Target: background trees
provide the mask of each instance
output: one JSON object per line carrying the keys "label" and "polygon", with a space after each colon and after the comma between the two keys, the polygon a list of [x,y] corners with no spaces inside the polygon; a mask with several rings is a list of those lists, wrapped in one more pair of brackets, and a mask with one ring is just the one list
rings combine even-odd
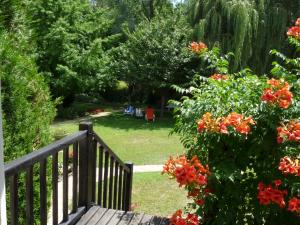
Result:
{"label": "background trees", "polygon": [[104,89],[112,85],[115,80],[110,76],[108,79],[105,69],[108,51],[118,40],[119,36],[112,34],[112,28],[114,24],[114,11],[104,8],[94,7],[86,1],[75,1],[65,0],[63,1],[42,0],[38,1],[31,1],[29,5],[29,13],[30,17],[29,24],[33,31],[33,38],[36,42],[37,63],[39,67],[39,71],[43,74],[50,85],[51,93],[56,97],[63,97],[64,106],[70,104],[74,99],[76,93],[82,93],[86,92],[91,93],[98,90]]}
{"label": "background trees", "polygon": [[210,45],[218,44],[224,52],[232,51],[235,55],[233,67],[234,70],[245,66],[249,66],[260,73],[266,72],[272,59],[269,55],[269,50],[280,47],[286,50],[285,35],[287,28],[297,17],[300,13],[300,2],[291,0],[284,1],[280,0],[268,1],[264,0],[260,1],[248,0],[186,0],[187,12],[189,16],[191,25],[194,27],[195,35],[199,40],[203,40]]}
{"label": "background trees", "polygon": [[[182,84],[188,82],[192,76],[192,56],[189,52],[187,47],[191,39],[191,35],[192,31],[185,21],[174,13],[170,15],[158,16],[149,21],[145,20],[138,25],[134,32],[127,32],[127,42],[120,47],[119,54],[115,57],[116,73],[121,75],[120,79],[124,79],[133,90],[136,90],[140,93],[149,94],[154,91],[158,92],[161,97],[161,105],[162,113],[166,102],[166,97],[172,84]],[[131,94],[137,94],[136,91]]]}

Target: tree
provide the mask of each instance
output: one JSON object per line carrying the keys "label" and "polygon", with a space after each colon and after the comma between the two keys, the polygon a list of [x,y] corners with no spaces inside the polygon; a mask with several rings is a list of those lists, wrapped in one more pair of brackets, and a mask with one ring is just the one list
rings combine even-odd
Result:
{"label": "tree", "polygon": [[[52,139],[50,127],[55,115],[55,103],[52,101],[49,89],[43,77],[37,71],[32,48],[35,45],[29,45],[29,38],[30,30],[26,25],[26,21],[25,10],[23,6],[27,1],[11,0],[6,0],[0,3],[0,74],[2,90],[1,99],[3,116],[4,150],[4,158],[6,162],[14,160],[31,152],[49,143]],[[34,210],[35,218],[38,218],[39,212],[39,189],[38,180],[39,174],[38,167],[34,167]],[[25,177],[22,173],[19,178],[18,183],[21,189],[19,195],[19,199],[25,199]],[[20,210],[19,224],[25,224],[26,213],[25,206],[25,202],[20,202],[19,208]],[[49,191],[47,200],[51,199]],[[39,224],[38,220],[33,223]],[[8,224],[10,218],[8,214]]]}
{"label": "tree", "polygon": [[168,15],[168,17],[158,15],[151,20],[150,21],[146,20],[139,24],[134,32],[127,32],[128,40],[124,45],[120,47],[120,51],[115,60],[115,64],[117,68],[116,73],[124,76],[120,78],[128,82],[130,88],[140,89],[140,94],[143,92],[149,93],[154,90],[159,91],[161,96],[161,109],[162,115],[168,91],[173,84],[180,84],[188,81],[192,73],[193,72],[188,72],[188,68],[191,68],[192,60],[193,58],[188,50],[188,45],[191,35],[191,30],[187,23],[179,16],[174,13]]}
{"label": "tree", "polygon": [[284,46],[285,35],[287,28],[300,13],[300,2],[292,0],[275,0],[269,1],[263,0],[259,1],[249,0],[187,0],[186,2],[191,23],[194,27],[196,37],[200,40],[204,41],[211,46],[217,43],[225,53],[231,51],[236,55],[233,67],[234,70],[249,66],[259,73],[268,71],[267,65],[273,60],[269,54],[270,50],[279,46]]}
{"label": "tree", "polygon": [[63,97],[64,105],[69,105],[74,99],[76,93],[90,93],[94,91],[105,89],[114,83],[114,79],[105,73],[106,54],[108,50],[114,46],[115,42],[118,42],[119,35],[111,35],[111,30],[114,22],[112,9],[93,7],[88,1],[74,0],[40,0],[38,1],[31,1],[29,5],[30,26],[33,30],[33,38],[36,42],[37,63],[39,67],[39,71],[43,74],[50,85],[51,93],[56,97]]}
{"label": "tree", "polygon": [[[50,127],[55,115],[55,106],[51,99],[50,93],[48,87],[41,74],[38,74],[36,66],[25,38],[20,35],[5,33],[0,33],[0,72],[2,91],[1,95],[3,118],[4,142],[4,157],[6,162],[16,159],[44,146],[49,143],[52,139]],[[35,201],[34,214],[39,215],[38,199],[39,191],[39,187],[36,178],[34,184],[34,196]],[[25,181],[24,176],[20,176],[19,183],[21,190],[18,197],[25,199]],[[20,224],[25,224],[26,213],[25,206],[25,202],[20,203]],[[38,178],[38,167],[34,168],[34,177]],[[36,220],[35,224],[39,224]],[[48,197],[51,197],[49,192]]]}

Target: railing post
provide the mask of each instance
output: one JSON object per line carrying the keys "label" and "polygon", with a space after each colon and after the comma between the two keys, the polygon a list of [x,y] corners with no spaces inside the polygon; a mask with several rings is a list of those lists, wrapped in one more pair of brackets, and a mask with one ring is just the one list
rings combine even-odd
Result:
{"label": "railing post", "polygon": [[93,163],[91,163],[93,159],[91,159],[92,155],[91,153],[92,145],[93,126],[91,122],[81,122],[79,125],[79,130],[82,131],[86,130],[87,132],[87,138],[86,138],[79,142],[79,206],[86,206],[88,210],[89,209],[92,203],[92,171]]}
{"label": "railing post", "polygon": [[132,162],[128,162],[124,164],[130,169],[129,173],[126,173],[126,180],[125,187],[126,185],[125,201],[124,203],[125,207],[125,211],[130,211],[131,209],[131,205],[132,189],[133,173],[133,164]]}

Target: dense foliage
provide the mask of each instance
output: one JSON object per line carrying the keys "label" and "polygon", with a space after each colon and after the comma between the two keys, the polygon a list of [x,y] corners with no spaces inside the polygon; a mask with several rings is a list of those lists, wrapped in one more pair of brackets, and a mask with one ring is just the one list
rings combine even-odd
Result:
{"label": "dense foliage", "polygon": [[[188,86],[193,83],[193,88],[187,89],[176,88],[189,96],[179,106],[176,131],[182,135],[182,141],[189,151],[187,156],[170,160],[166,173],[177,178],[179,183],[190,191],[189,196],[198,204],[197,213],[208,224],[263,224],[299,222],[292,212],[297,211],[299,184],[294,175],[299,175],[298,157],[299,119],[299,58],[300,20],[288,32],[290,42],[297,50],[285,48],[284,37],[288,26],[300,13],[300,2],[292,0],[258,0],[186,0],[176,6],[169,0],[2,0],[0,6],[0,73],[3,90],[2,99],[3,103],[5,150],[5,160],[9,161],[28,153],[48,143],[51,139],[49,127],[55,115],[55,101],[61,97],[64,107],[71,105],[76,95],[100,100],[99,94],[108,99],[115,99],[113,89],[124,100],[127,93],[144,103],[150,95],[159,95],[162,110],[172,85]],[[248,69],[233,73],[247,65],[253,65],[255,70],[264,72],[270,67],[268,62],[274,57],[280,58],[273,65],[272,73],[274,80],[258,76]],[[198,39],[204,39],[211,50],[203,43],[191,43],[189,52],[188,44],[192,39],[193,32]],[[188,169],[190,177],[175,173],[177,167]],[[293,58],[289,58],[274,49],[269,57],[270,49],[281,47]],[[173,223],[183,220],[183,213],[179,210],[172,219]],[[198,224],[198,217],[191,213],[187,217],[190,224]],[[72,109],[61,110],[68,116],[73,115]],[[86,109],[80,106],[80,115],[85,115]],[[21,214],[20,223],[24,223],[25,214]],[[35,195],[38,195],[38,185],[35,185]],[[235,53],[223,55],[222,51]],[[21,190],[20,199],[25,198]],[[21,176],[20,185],[25,180]],[[35,206],[35,214],[40,213]],[[274,199],[274,194],[281,198]]]}
{"label": "dense foliage", "polygon": [[[178,107],[177,122],[175,131],[181,135],[183,144],[188,149],[187,158],[183,156],[176,159],[171,158],[165,166],[165,172],[175,178],[180,185],[185,187],[189,192],[188,196],[195,201],[187,207],[188,214],[185,218],[181,211],[177,211],[172,218],[172,224],[196,224],[193,215],[198,214],[202,224],[298,224],[300,210],[298,197],[300,193],[299,184],[299,167],[298,163],[300,134],[299,108],[300,104],[299,58],[290,59],[276,51],[272,52],[280,57],[281,63],[273,62],[272,78],[255,76],[249,69],[233,74],[225,73],[227,64],[225,58],[219,58],[216,49],[207,51],[191,49],[199,53],[202,60],[212,62],[210,69],[215,68],[215,74],[186,91],[193,97],[187,97],[181,102],[177,102]],[[288,33],[290,43],[299,50],[299,32],[292,32],[299,28],[293,28]],[[300,18],[297,23],[300,29]],[[207,165],[205,168],[201,163]]]}
{"label": "dense foliage", "polygon": [[137,90],[139,94],[144,93],[148,94],[155,90],[160,92],[162,105],[163,107],[165,103],[165,96],[172,84],[182,84],[190,81],[192,74],[190,71],[193,67],[193,57],[189,52],[187,47],[191,37],[191,30],[186,22],[179,17],[174,14],[163,16],[158,16],[151,20],[140,23],[136,28],[135,32],[127,32],[128,40],[125,44],[121,46],[119,51],[115,59],[115,73],[122,75],[122,79],[126,81],[131,89]]}
{"label": "dense foliage", "polygon": [[236,0],[232,1],[224,0],[187,0],[188,8],[187,13],[194,28],[195,34],[199,40],[206,40],[207,45],[211,46],[217,43],[224,52],[234,52],[235,56],[234,62],[231,67],[235,69],[249,66],[259,73],[267,72],[269,68],[268,66],[273,58],[269,55],[269,51],[274,48],[280,48],[288,51],[284,42],[285,38],[284,35],[288,25],[298,17],[300,13],[300,2],[293,0],[271,0],[273,1],[265,0],[256,1],[252,0]]}
{"label": "dense foliage", "polygon": [[[50,125],[54,118],[55,114],[55,105],[51,100],[49,90],[42,76],[38,73],[33,59],[27,51],[28,47],[26,41],[7,33],[0,34],[0,57],[3,63],[0,64],[0,71],[2,94],[1,98],[2,102],[4,141],[4,155],[5,161],[11,161],[31,152],[47,144],[52,140],[50,132]],[[25,191],[23,190],[25,182],[23,175],[19,178],[19,184],[21,189],[19,199],[25,199]],[[37,179],[34,186],[35,206],[39,206],[39,187]],[[20,223],[25,224],[25,203],[23,200],[20,204],[21,214]],[[39,207],[34,207],[34,212],[37,220],[39,213]],[[35,168],[35,172],[38,178],[38,168]],[[50,197],[50,193],[47,195]]]}
{"label": "dense foliage", "polygon": [[[41,75],[37,73],[37,70],[33,59],[26,55],[26,42],[8,34],[2,34],[0,37],[0,56],[4,63],[0,64],[0,70],[2,89],[2,101],[4,121],[5,153],[5,157],[6,161],[14,159],[32,151],[48,143],[51,139],[49,128],[55,114],[55,109],[50,97],[49,90]],[[14,48],[18,45],[18,51]]]}
{"label": "dense foliage", "polygon": [[37,44],[36,52],[39,69],[43,74],[50,85],[51,91],[54,97],[63,97],[64,104],[70,104],[74,99],[76,93],[94,93],[104,89],[113,85],[115,80],[110,74],[107,74],[106,69],[109,62],[108,50],[112,48],[119,39],[119,35],[112,35],[112,28],[114,24],[114,15],[113,11],[106,8],[94,8],[86,1],[52,1],[40,0],[30,2],[28,13],[30,16],[29,24],[33,31],[33,37]]}
{"label": "dense foliage", "polygon": [[[5,1],[0,4],[0,9],[2,17],[0,17],[0,66],[2,113],[3,111],[4,154],[6,162],[16,159],[37,149],[49,143],[52,139],[50,132],[50,125],[54,118],[55,114],[55,105],[51,99],[50,92],[48,87],[42,75],[38,73],[32,49],[28,40],[30,31],[25,24],[25,14],[23,10],[21,1]],[[19,183],[20,187],[19,196],[20,217],[19,220],[20,224],[25,224],[26,213],[25,206],[25,179],[23,173],[19,178]],[[39,202],[38,167],[34,167],[34,172],[35,176],[34,181],[34,212],[36,220],[34,224],[39,224],[37,219],[39,214]],[[47,196],[50,197],[50,192]]]}

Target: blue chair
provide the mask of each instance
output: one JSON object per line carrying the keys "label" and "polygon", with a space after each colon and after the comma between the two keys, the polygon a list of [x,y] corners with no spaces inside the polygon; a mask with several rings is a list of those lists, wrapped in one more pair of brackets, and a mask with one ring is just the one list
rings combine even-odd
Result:
{"label": "blue chair", "polygon": [[123,114],[124,112],[124,115],[129,115],[133,116],[135,113],[135,108],[133,106],[129,105],[126,109],[125,107]]}

